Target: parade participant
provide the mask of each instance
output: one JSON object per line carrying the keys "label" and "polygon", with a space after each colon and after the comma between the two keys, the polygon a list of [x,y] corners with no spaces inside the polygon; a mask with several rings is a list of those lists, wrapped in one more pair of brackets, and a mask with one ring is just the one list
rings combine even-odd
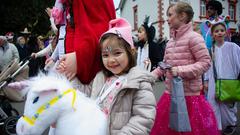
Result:
{"label": "parade participant", "polygon": [[[201,35],[193,31],[191,22],[194,14],[192,7],[188,3],[182,2],[177,3],[168,7],[167,14],[168,18],[167,21],[169,25],[172,35],[171,39],[168,41],[165,52],[164,62],[172,66],[170,69],[164,70],[159,67],[152,72],[156,77],[166,74],[166,90],[160,99],[157,106],[157,113],[155,123],[153,127],[150,135],[205,135],[219,135],[219,132],[217,128],[217,124],[214,113],[210,105],[200,93],[202,89],[202,82],[201,75],[209,69],[210,65],[210,57],[207,49],[203,39]],[[173,77],[177,76],[181,77],[183,81],[183,86],[187,109],[188,114],[191,127],[191,131],[187,132],[178,132],[174,130],[169,127],[170,122],[169,118],[170,114],[170,110],[171,94],[173,87],[172,83]]]}
{"label": "parade participant", "polygon": [[[138,48],[137,59],[137,65],[142,68],[144,69],[148,69],[151,71],[157,67],[159,62],[161,61],[161,56],[163,56],[163,53],[161,49],[161,46],[157,44],[154,40],[155,35],[155,31],[156,31],[154,27],[151,23],[149,25],[149,17],[146,17],[144,22],[140,27],[138,30],[138,38],[139,42],[137,44]],[[148,67],[149,66],[151,67]]]}
{"label": "parade participant", "polygon": [[[208,49],[210,49],[212,46],[212,40],[210,26],[212,21],[217,20],[226,20],[227,23],[226,24],[228,25],[229,17],[230,16],[221,16],[223,9],[221,2],[220,2],[216,0],[212,0],[208,2],[206,6],[208,18],[208,20],[207,20],[202,23],[201,23],[200,27],[201,33],[202,34]],[[228,36],[226,36],[225,40],[230,41],[230,36],[229,25],[228,27],[227,25],[227,29],[228,33],[227,31]]]}
{"label": "parade participant", "polygon": [[217,78],[232,79],[237,79],[240,73],[240,49],[238,45],[232,42],[223,41],[226,35],[226,25],[224,21],[219,21],[212,25],[211,30],[211,31],[213,38],[213,45],[211,49],[212,61],[213,59],[214,63],[206,74],[205,79],[205,87],[206,85],[208,90],[207,93],[207,98],[213,108],[218,122],[218,126],[219,130],[223,130],[223,134],[228,135],[230,135],[234,133],[236,129],[237,119],[237,104],[233,102],[221,102],[216,100],[215,93],[215,87],[214,66],[217,76]]}
{"label": "parade participant", "polygon": [[108,131],[108,135],[126,134],[131,135],[148,135],[154,122],[156,110],[155,109],[156,101],[153,93],[152,84],[155,78],[148,72],[136,67],[136,54],[135,49],[133,44],[131,28],[130,24],[123,18],[118,18],[110,21],[110,29],[102,35],[100,40],[101,56],[101,61],[103,66],[103,70],[97,74],[94,80],[93,85],[91,97],[96,99],[102,110],[106,115],[108,119]]}

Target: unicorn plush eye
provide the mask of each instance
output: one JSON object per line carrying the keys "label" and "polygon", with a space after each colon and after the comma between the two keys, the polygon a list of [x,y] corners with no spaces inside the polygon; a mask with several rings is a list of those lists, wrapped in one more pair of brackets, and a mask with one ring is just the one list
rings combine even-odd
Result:
{"label": "unicorn plush eye", "polygon": [[37,102],[39,98],[39,96],[38,96],[33,100],[33,104]]}

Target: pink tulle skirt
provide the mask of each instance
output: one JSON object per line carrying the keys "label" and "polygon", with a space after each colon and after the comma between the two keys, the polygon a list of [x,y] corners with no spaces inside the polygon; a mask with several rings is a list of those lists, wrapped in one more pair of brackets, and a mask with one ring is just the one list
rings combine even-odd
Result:
{"label": "pink tulle skirt", "polygon": [[150,135],[220,135],[220,132],[218,131],[217,124],[214,113],[209,103],[205,100],[203,95],[195,96],[185,96],[189,117],[192,131],[190,132],[177,132],[169,128],[169,121],[170,101],[170,94],[164,93],[160,99],[157,106],[157,113],[156,117],[155,122]]}

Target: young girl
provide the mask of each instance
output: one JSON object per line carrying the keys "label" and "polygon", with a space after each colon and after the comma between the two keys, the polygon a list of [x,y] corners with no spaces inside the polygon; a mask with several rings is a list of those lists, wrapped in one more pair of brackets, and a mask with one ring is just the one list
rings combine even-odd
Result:
{"label": "young girl", "polygon": [[[155,30],[154,26],[148,24],[149,17],[147,17],[142,25],[139,27],[137,35],[139,40],[137,44],[138,48],[137,57],[137,65],[142,68],[145,69],[147,68],[150,72],[151,71],[157,67],[158,63],[158,62],[162,61],[163,52],[162,51],[161,46],[157,44],[154,40],[155,34]],[[148,64],[150,65],[147,65]]]}
{"label": "young girl", "polygon": [[[240,48],[235,43],[231,42],[224,41],[224,39],[226,35],[226,24],[222,21],[221,21],[214,23],[211,29],[212,36],[214,43],[213,41],[213,46],[211,50],[212,58],[215,64],[216,73],[218,78],[233,79],[237,79],[238,76],[240,72]],[[237,121],[237,107],[236,103],[225,103],[217,101],[216,102],[215,93],[215,81],[214,76],[213,63],[211,67],[205,77],[205,83],[209,84],[208,85],[208,91],[207,96],[208,100],[214,109],[215,114],[218,122],[218,126],[219,130],[223,130],[224,135],[225,134],[231,134],[235,132]]]}
{"label": "young girl", "polygon": [[[168,21],[169,26],[172,31],[171,38],[167,44],[164,58],[164,62],[171,65],[172,67],[171,69],[164,71],[159,68],[159,67],[153,71],[153,74],[157,76],[162,76],[166,71],[166,90],[161,98],[158,103],[157,108],[157,113],[155,123],[150,134],[153,135],[215,135],[219,134],[217,127],[215,118],[214,113],[210,105],[200,93],[202,86],[202,81],[201,76],[210,66],[210,57],[208,51],[206,47],[203,39],[201,35],[193,31],[191,22],[194,13],[192,8],[189,4],[182,2],[178,2],[178,3],[169,7],[167,11]],[[183,83],[184,91],[186,102],[191,128],[191,132],[178,132],[171,129],[169,127],[170,101],[172,86],[171,81],[172,83],[173,76],[179,76],[183,79]]]}
{"label": "young girl", "polygon": [[97,74],[94,80],[92,90],[91,97],[97,100],[102,110],[108,118],[109,130],[108,128],[109,135],[123,134],[134,135],[148,135],[151,129],[154,122],[156,112],[155,107],[156,103],[152,88],[152,84],[155,78],[149,72],[139,69],[135,67],[136,63],[134,47],[131,34],[131,27],[129,23],[125,20],[120,18],[110,21],[110,28],[107,32],[103,34],[100,40],[101,52],[101,58],[103,66],[103,70]]}

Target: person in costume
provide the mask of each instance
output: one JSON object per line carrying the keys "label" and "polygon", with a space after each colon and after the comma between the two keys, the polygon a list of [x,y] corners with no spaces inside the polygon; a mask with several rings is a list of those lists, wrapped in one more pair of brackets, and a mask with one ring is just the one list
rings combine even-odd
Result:
{"label": "person in costume", "polygon": [[[208,70],[210,66],[210,57],[207,49],[203,39],[201,35],[193,31],[192,24],[191,22],[194,14],[192,7],[188,3],[182,2],[176,2],[178,3],[169,6],[167,12],[168,22],[169,26],[173,33],[171,38],[167,44],[163,61],[172,67],[165,70],[159,67],[155,69],[152,73],[157,77],[161,76],[166,75],[166,89],[162,96],[158,102],[157,107],[157,113],[154,125],[150,134],[151,135],[219,135],[219,132],[217,128],[217,124],[214,113],[209,103],[206,101],[204,96],[200,94],[202,89],[202,80],[201,78],[202,74]],[[191,132],[178,132],[174,130],[169,127],[170,123],[170,110],[171,94],[173,86],[171,82],[176,75],[182,78],[183,82],[184,93],[186,102],[187,110],[191,127]]]}
{"label": "person in costume", "polygon": [[67,21],[70,22],[69,18],[66,17],[71,15],[69,14],[68,10],[68,6],[66,1],[60,0],[56,0],[55,3],[54,7],[52,9],[48,8],[46,8],[46,12],[50,18],[51,27],[54,32],[57,36],[58,42],[57,40],[57,45],[52,54],[51,57],[46,60],[46,67],[47,67],[52,64],[57,62],[65,53],[65,43],[66,29]]}
{"label": "person in costume", "polygon": [[70,80],[77,75],[78,80],[83,84],[89,84],[95,76],[100,69],[100,49],[98,45],[100,35],[108,29],[108,22],[116,17],[114,5],[112,0],[97,0],[93,1],[85,0],[65,0],[66,4],[68,5],[69,21],[67,21],[65,41],[65,50],[66,54],[60,59],[60,63],[57,67],[58,71],[65,74]]}
{"label": "person in costume", "polygon": [[160,62],[164,52],[162,52],[161,46],[157,44],[154,40],[155,35],[155,31],[156,31],[154,27],[151,23],[149,25],[149,17],[150,16],[146,17],[144,23],[139,27],[138,32],[138,40],[139,40],[137,44],[138,48],[137,59],[137,65],[142,68],[145,69],[150,69],[150,72],[158,66],[158,62]]}
{"label": "person in costume", "polygon": [[[232,42],[224,41],[226,34],[227,27],[224,21],[219,21],[212,25],[211,29],[213,40],[213,45],[211,49],[212,61],[214,62],[216,74],[217,74],[217,78],[232,79],[237,79],[240,73],[240,47],[236,44]],[[205,86],[207,86],[207,98],[213,108],[218,122],[218,126],[219,130],[223,130],[223,134],[225,135],[229,135],[233,134],[236,129],[237,119],[237,104],[233,102],[228,103],[224,102],[217,101],[215,95],[215,88],[214,67],[212,62],[212,65],[208,72],[205,75]]]}
{"label": "person in costume", "polygon": [[212,42],[211,31],[210,29],[212,21],[224,20],[226,21],[227,29],[227,35],[229,36],[226,36],[225,40],[230,41],[230,30],[228,25],[229,21],[229,16],[221,16],[223,9],[221,2],[220,2],[216,0],[212,0],[208,2],[206,6],[208,18],[208,20],[204,21],[200,26],[201,33],[204,39],[208,49],[209,49],[209,51],[212,46]]}
{"label": "person in costume", "polygon": [[130,25],[126,20],[122,18],[118,18],[110,21],[109,24],[110,27],[108,31],[103,34],[100,39],[101,57],[101,63],[103,66],[103,70],[98,73],[94,79],[93,84],[91,98],[96,99],[101,109],[106,115],[108,119],[108,135],[149,135],[152,126],[154,122],[156,111],[156,101],[153,93],[152,84],[154,81],[154,76],[147,71],[145,71],[138,67],[136,67],[136,56],[135,48],[133,44],[132,35],[132,29]]}

